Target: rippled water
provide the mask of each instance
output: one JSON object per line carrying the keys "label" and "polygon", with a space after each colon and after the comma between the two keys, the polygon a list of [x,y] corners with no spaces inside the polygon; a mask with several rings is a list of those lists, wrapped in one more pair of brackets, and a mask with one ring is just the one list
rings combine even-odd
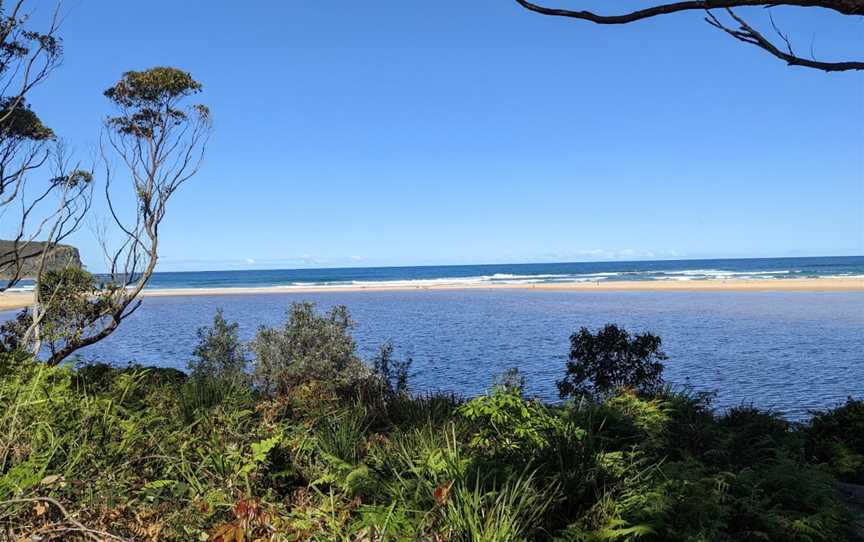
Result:
{"label": "rippled water", "polygon": [[572,292],[503,290],[483,291],[333,292],[314,294],[274,294],[152,298],[110,338],[81,352],[86,359],[122,363],[129,361],[183,369],[195,344],[195,329],[210,322],[217,307],[223,307],[227,318],[240,322],[242,337],[251,339],[258,325],[281,322],[288,302],[311,299],[322,308],[346,303],[359,325],[355,333],[362,355],[371,356],[379,344],[391,338],[399,350],[414,356],[411,384],[415,390],[448,390],[471,396],[487,388],[494,374],[516,366],[528,377],[529,391],[548,399],[556,399],[555,381],[563,375],[570,333],[582,326],[595,328],[610,321],[633,331],[649,330],[662,336],[668,359],[666,376],[672,383],[717,392],[716,405],[721,408],[744,403],[781,411],[793,418],[803,417],[808,411],[837,404],[850,395],[864,397],[864,293],[738,292]]}

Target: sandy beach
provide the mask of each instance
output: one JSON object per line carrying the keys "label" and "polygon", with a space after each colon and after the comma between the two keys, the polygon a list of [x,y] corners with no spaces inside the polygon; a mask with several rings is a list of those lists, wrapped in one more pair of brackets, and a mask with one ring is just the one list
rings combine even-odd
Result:
{"label": "sandy beach", "polygon": [[[723,291],[737,292],[748,291],[786,291],[815,292],[842,291],[864,291],[864,278],[824,278],[802,279],[669,281],[641,281],[575,282],[524,284],[481,284],[461,283],[426,285],[318,287],[259,287],[158,289],[146,290],[141,294],[145,297],[280,294],[335,292],[353,292],[412,291],[517,289],[522,290],[600,292],[643,291],[708,291],[712,292]],[[27,292],[2,292],[0,296],[0,311],[19,309],[31,303],[32,295]]]}

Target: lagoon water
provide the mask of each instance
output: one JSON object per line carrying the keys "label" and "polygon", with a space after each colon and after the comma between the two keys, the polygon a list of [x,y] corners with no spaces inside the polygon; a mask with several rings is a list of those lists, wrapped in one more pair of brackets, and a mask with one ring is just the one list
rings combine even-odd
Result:
{"label": "lagoon water", "polygon": [[714,403],[719,409],[746,403],[783,412],[792,419],[802,418],[812,410],[833,406],[849,396],[864,397],[864,292],[580,292],[513,290],[412,291],[293,293],[145,298],[143,307],[106,340],[80,353],[87,360],[184,368],[196,342],[196,328],[209,324],[217,308],[223,308],[228,319],[239,321],[242,338],[250,339],[258,326],[279,324],[290,301],[315,301],[322,310],[337,304],[346,304],[357,322],[355,334],[362,356],[371,358],[380,343],[391,339],[400,352],[414,357],[410,384],[415,391],[445,390],[471,396],[487,388],[495,374],[516,366],[528,377],[529,392],[550,400],[557,399],[555,382],[564,373],[569,335],[583,325],[593,329],[612,321],[632,331],[651,331],[661,336],[668,359],[666,377],[674,385],[718,392]]}

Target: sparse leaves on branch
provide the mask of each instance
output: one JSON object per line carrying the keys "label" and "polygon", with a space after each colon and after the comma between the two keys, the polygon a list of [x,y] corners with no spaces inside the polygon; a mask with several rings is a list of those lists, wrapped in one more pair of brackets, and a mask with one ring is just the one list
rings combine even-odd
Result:
{"label": "sparse leaves on branch", "polygon": [[[55,365],[80,349],[100,341],[114,332],[121,322],[133,314],[141,304],[139,296],[155,269],[158,260],[159,228],[166,213],[168,201],[180,186],[198,172],[211,126],[209,112],[205,105],[186,103],[188,98],[201,91],[202,85],[186,72],[172,67],[158,67],[147,70],[126,72],[118,82],[103,93],[115,108],[115,114],[107,117],[101,151],[105,170],[105,193],[110,213],[120,237],[119,242],[101,239],[109,270],[108,279],[97,295],[89,298],[71,321],[77,331],[69,330],[61,347],[52,351],[48,362]],[[55,177],[53,183],[67,187],[91,183],[92,174],[74,168],[66,174]],[[125,206],[115,199],[112,188],[119,178],[128,179],[133,189],[134,201]],[[121,176],[114,163],[116,157],[125,171]]]}
{"label": "sparse leaves on branch", "polygon": [[184,110],[180,105],[182,99],[201,92],[202,85],[193,79],[189,73],[173,68],[157,67],[142,72],[134,71],[126,72],[118,83],[105,91],[104,95],[116,105],[122,114],[118,116],[109,117],[108,124],[122,134],[138,137],[153,138],[165,133],[172,126],[178,126],[188,119],[190,111],[201,119],[209,119],[209,109],[204,105],[196,104]]}
{"label": "sparse leaves on branch", "polygon": [[[0,292],[12,287],[33,270],[42,267],[45,258],[50,256],[52,249],[76,230],[89,206],[90,189],[80,183],[73,187],[52,181],[50,176],[43,173],[43,166],[52,162],[61,163],[69,159],[51,128],[45,125],[30,105],[28,97],[34,88],[46,80],[61,60],[62,52],[61,41],[57,35],[59,27],[59,11],[55,10],[45,28],[37,30],[27,14],[30,8],[23,0],[0,4],[0,215],[3,219],[0,230],[0,236],[7,240],[0,249]],[[62,168],[68,170],[67,163]]]}

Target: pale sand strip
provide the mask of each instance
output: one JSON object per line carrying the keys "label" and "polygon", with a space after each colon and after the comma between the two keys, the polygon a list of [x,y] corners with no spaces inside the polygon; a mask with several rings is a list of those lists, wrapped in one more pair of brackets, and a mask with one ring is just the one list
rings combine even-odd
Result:
{"label": "pale sand strip", "polygon": [[[143,297],[236,295],[259,294],[287,294],[333,292],[354,292],[480,290],[510,289],[548,291],[612,292],[617,291],[714,291],[803,291],[816,292],[839,291],[864,291],[864,278],[817,278],[810,279],[736,280],[664,281],[630,281],[517,284],[469,284],[461,283],[426,285],[319,287],[259,287],[162,289],[144,290]],[[25,292],[2,292],[0,296],[0,310],[10,310],[25,307],[32,301],[32,294]]]}

